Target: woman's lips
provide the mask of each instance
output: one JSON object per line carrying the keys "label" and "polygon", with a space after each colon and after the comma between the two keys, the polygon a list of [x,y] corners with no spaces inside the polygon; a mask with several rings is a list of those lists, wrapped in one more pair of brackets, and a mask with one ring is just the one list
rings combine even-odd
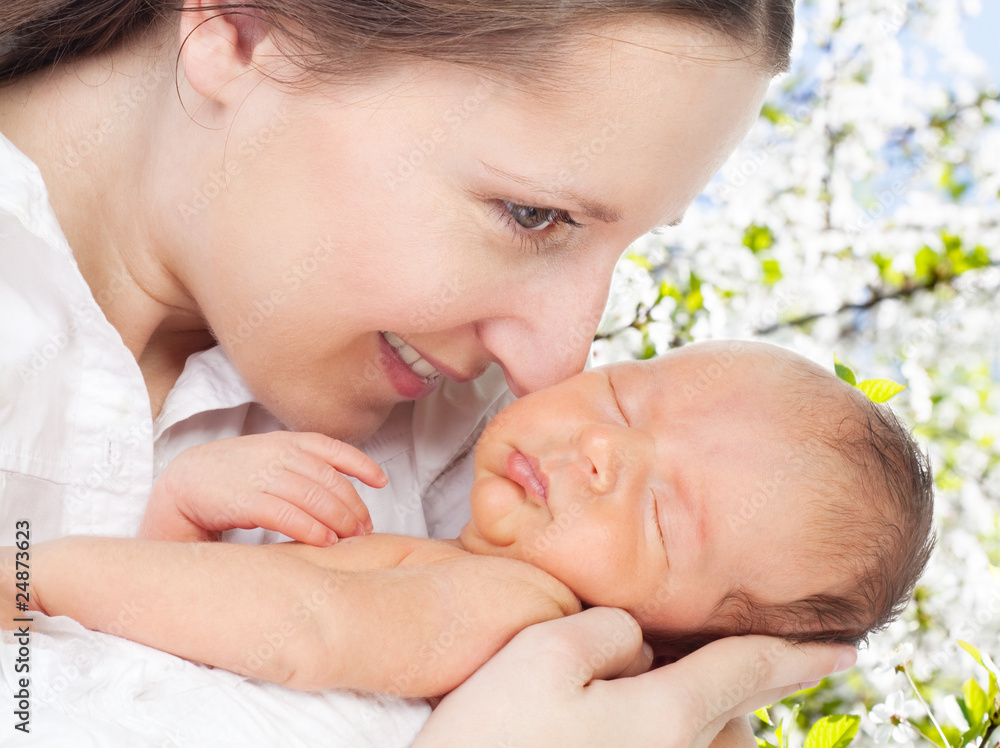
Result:
{"label": "woman's lips", "polygon": [[397,349],[386,339],[385,335],[378,334],[379,348],[379,359],[381,367],[393,387],[400,396],[407,399],[417,399],[433,392],[441,376],[423,377],[417,374],[402,357]]}
{"label": "woman's lips", "polygon": [[428,379],[440,376],[440,372],[417,351],[396,334],[388,331],[382,331],[381,334],[407,366],[421,378]]}
{"label": "woman's lips", "polygon": [[507,460],[507,471],[510,479],[522,486],[529,497],[535,499],[537,504],[547,505],[547,488],[544,474],[539,469],[536,461],[515,450],[510,455]]}

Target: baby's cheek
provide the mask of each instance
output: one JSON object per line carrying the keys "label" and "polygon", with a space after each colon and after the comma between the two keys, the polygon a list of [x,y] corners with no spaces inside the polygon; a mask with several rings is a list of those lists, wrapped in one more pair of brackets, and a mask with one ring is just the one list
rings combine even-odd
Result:
{"label": "baby's cheek", "polygon": [[473,487],[470,497],[472,523],[480,536],[493,546],[504,547],[509,546],[517,539],[519,528],[518,515],[525,502],[515,485],[496,476],[478,479]]}
{"label": "baby's cheek", "polygon": [[682,595],[671,595],[668,590],[662,589],[633,608],[626,608],[639,624],[644,632],[654,632],[665,640],[673,640],[678,652],[686,653],[723,636],[736,634],[728,620],[713,613],[720,603],[708,594],[699,595],[687,591]]}

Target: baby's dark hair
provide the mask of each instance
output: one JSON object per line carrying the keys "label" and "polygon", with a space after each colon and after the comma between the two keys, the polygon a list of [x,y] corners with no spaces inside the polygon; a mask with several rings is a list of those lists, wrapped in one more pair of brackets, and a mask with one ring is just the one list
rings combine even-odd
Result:
{"label": "baby's dark hair", "polygon": [[[887,405],[872,402],[860,392],[838,382],[829,382],[834,376],[809,363],[784,360],[791,372],[794,405],[786,420],[800,435],[810,495],[803,498],[821,502],[820,514],[799,540],[816,550],[817,564],[842,570],[849,581],[838,588],[779,605],[758,600],[744,590],[734,589],[717,605],[709,625],[694,633],[647,632],[647,639],[668,645],[679,653],[692,650],[723,636],[753,634],[777,635],[798,642],[817,641],[857,645],[892,622],[903,611],[931,555],[935,541],[933,530],[933,477],[928,458],[916,444],[910,432]],[[841,420],[820,417],[824,412],[844,414]]]}

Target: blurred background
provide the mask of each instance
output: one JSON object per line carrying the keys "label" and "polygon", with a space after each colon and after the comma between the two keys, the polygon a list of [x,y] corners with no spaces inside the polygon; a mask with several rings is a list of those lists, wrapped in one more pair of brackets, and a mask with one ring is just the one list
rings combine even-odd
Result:
{"label": "blurred background", "polygon": [[[686,342],[723,337],[765,340],[797,350],[831,369],[835,355],[863,378],[888,377],[907,386],[891,403],[928,450],[936,470],[938,548],[905,616],[869,642],[855,669],[775,706],[755,725],[762,744],[832,748],[852,744],[992,746],[1000,742],[996,673],[990,655],[1000,660],[1000,195],[1000,0],[799,0],[793,68],[775,82],[755,130],[678,226],[638,242],[619,265],[610,303],[592,350],[593,363],[654,355]],[[979,650],[980,664],[959,642]],[[855,717],[822,720],[837,713]]]}

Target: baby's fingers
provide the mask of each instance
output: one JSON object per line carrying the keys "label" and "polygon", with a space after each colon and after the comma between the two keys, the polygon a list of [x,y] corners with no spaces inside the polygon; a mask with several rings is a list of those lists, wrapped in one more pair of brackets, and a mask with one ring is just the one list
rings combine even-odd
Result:
{"label": "baby's fingers", "polygon": [[356,478],[374,488],[384,487],[389,481],[377,463],[368,456],[356,448],[341,441],[316,433],[295,433],[295,444],[304,451],[314,455],[339,472]]}
{"label": "baby's fingers", "polygon": [[[302,451],[287,463],[287,470],[324,489],[329,495],[327,502],[321,501],[321,495],[317,494],[309,504],[297,504],[318,519],[345,522],[340,517],[344,510],[354,517],[363,532],[371,532],[373,527],[369,512],[354,486],[346,477],[323,460],[308,452]],[[304,484],[296,483],[299,493],[310,490]],[[355,533],[353,528],[349,531],[337,533],[342,536],[349,536]],[[276,495],[284,495],[281,490],[275,490]],[[294,490],[290,487],[284,491]]]}
{"label": "baby's fingers", "polygon": [[242,521],[233,524],[238,527],[249,528],[259,527],[279,532],[293,539],[306,544],[321,547],[330,545],[336,542],[339,535],[317,519],[285,499],[271,494],[257,493],[245,498],[246,510]]}
{"label": "baby's fingers", "polygon": [[268,485],[267,492],[296,507],[340,537],[347,537],[365,534],[373,529],[369,513],[353,485],[343,476],[325,465],[335,475],[325,480],[288,471]]}

